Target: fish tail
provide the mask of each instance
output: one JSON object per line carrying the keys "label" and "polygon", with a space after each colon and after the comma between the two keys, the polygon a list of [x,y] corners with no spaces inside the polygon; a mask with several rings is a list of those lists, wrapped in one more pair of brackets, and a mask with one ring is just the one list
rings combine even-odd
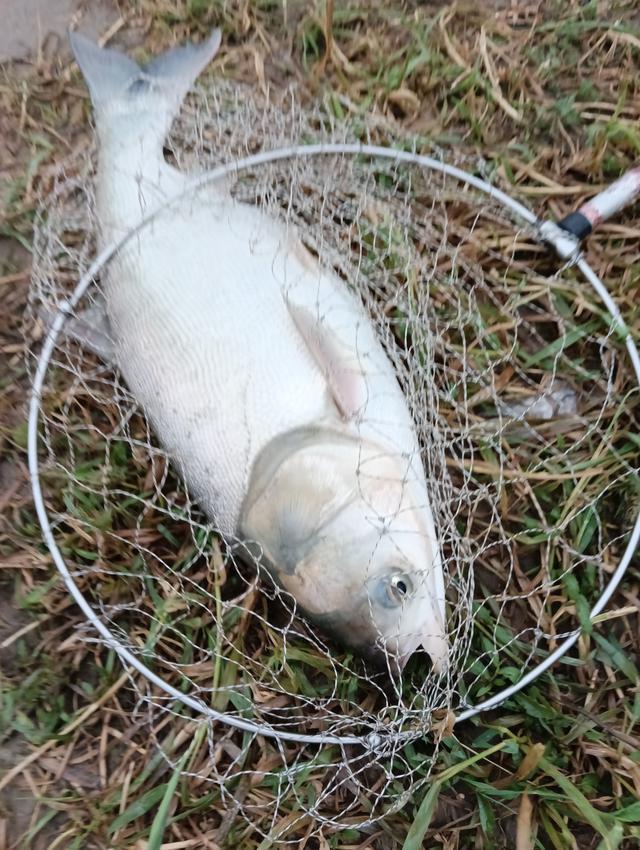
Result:
{"label": "fish tail", "polygon": [[121,126],[127,122],[119,121],[122,117],[151,114],[161,116],[162,120],[148,122],[149,132],[157,135],[162,142],[185,96],[199,74],[213,58],[219,49],[221,38],[220,30],[216,28],[205,42],[176,47],[162,54],[142,68],[118,50],[100,47],[79,33],[69,33],[72,50],[89,88],[99,133],[105,124],[118,121]]}

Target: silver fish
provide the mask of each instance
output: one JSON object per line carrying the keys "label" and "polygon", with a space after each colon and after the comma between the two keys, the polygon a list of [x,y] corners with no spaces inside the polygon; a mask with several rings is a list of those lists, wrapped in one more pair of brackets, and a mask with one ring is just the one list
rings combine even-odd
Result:
{"label": "silver fish", "polygon": [[[200,190],[156,218],[119,251],[103,281],[108,332],[98,332],[101,353],[115,362],[196,500],[224,535],[254,542],[278,583],[295,598],[308,616],[366,655],[387,650],[402,664],[422,644],[437,671],[446,667],[449,651],[445,627],[445,595],[441,560],[415,427],[393,369],[361,305],[334,272],[321,266],[292,230],[255,207],[235,201],[224,186]],[[205,43],[174,48],[142,68],[116,50],[100,48],[78,34],[71,35],[72,48],[90,89],[98,136],[97,211],[103,245],[129,230],[148,210],[184,189],[189,179],[163,159],[163,141],[187,91],[219,49],[220,33],[216,30]]]}

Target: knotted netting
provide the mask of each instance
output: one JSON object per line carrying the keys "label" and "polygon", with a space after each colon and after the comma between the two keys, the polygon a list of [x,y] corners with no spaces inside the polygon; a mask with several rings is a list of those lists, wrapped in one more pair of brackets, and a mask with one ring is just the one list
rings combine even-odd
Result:
{"label": "knotted netting", "polygon": [[[404,670],[376,668],[308,622],[258,563],[252,563],[243,541],[223,538],[193,502],[117,371],[61,329],[40,391],[40,475],[52,532],[73,582],[104,630],[87,623],[84,638],[120,646],[150,674],[130,677],[136,697],[131,710],[145,719],[161,750],[177,765],[167,732],[179,716],[193,735],[186,771],[215,786],[230,806],[267,834],[286,815],[293,822],[368,824],[404,804],[427,777],[441,739],[458,716],[520,681],[582,625],[617,567],[635,514],[636,474],[626,435],[635,428],[624,399],[633,391],[620,331],[574,265],[560,263],[539,241],[534,224],[518,219],[503,203],[451,174],[392,158],[328,153],[312,157],[291,157],[235,171],[225,177],[234,196],[294,225],[308,249],[336,273],[364,304],[403,388],[418,433],[444,565],[451,661],[439,676],[419,652]],[[340,104],[303,110],[292,92],[272,103],[241,87],[219,83],[191,99],[172,131],[167,154],[185,172],[203,171],[284,145],[362,141],[412,150],[415,144],[372,118],[334,118]],[[96,255],[94,149],[63,165],[38,211],[29,328],[34,329],[33,366],[50,320],[65,306]],[[69,316],[88,316],[100,297],[100,271]],[[447,155],[447,160],[473,174],[489,175],[486,163]]]}

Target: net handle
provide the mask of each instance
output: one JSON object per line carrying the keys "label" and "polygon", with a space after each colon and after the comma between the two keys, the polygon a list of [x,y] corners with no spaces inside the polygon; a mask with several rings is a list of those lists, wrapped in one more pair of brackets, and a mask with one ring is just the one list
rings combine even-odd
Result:
{"label": "net handle", "polygon": [[[47,511],[41,485],[38,459],[40,410],[45,377],[62,327],[99,272],[120,249],[161,213],[190,194],[212,183],[257,166],[293,158],[333,155],[363,156],[413,164],[448,176],[473,187],[502,204],[527,223],[536,226],[541,239],[553,243],[555,231],[546,239],[543,228],[548,224],[562,235],[562,229],[550,222],[543,223],[526,207],[489,183],[456,167],[418,153],[359,143],[295,145],[254,154],[215,168],[188,182],[184,190],[155,207],[127,232],[104,248],[81,277],[69,299],[61,303],[46,337],[38,360],[29,404],[28,427],[28,463],[35,508],[49,552],[70,593],[88,620],[126,666],[130,666],[171,697],[200,714],[232,727],[269,738],[300,743],[350,745],[355,744],[376,751],[385,743],[385,728],[364,736],[315,735],[276,731],[269,726],[217,712],[201,701],[179,691],[147,667],[112,634],[87,601],[73,578],[57,545]],[[544,672],[573,646],[582,632],[579,628],[551,654],[513,685],[490,698],[459,713],[455,722],[460,722],[485,710],[495,707],[522,689]],[[583,258],[577,258],[577,265],[600,297],[623,337],[640,387],[640,355],[616,305],[600,279]],[[640,538],[640,511],[627,546],[618,566],[591,613],[591,618],[601,612],[622,579]],[[412,731],[395,735],[395,741],[416,739],[421,733]]]}
{"label": "net handle", "polygon": [[575,259],[579,255],[580,243],[602,223],[633,202],[640,194],[640,167],[635,167],[629,170],[605,189],[580,206],[578,210],[570,213],[556,223],[546,222],[541,225],[541,232],[543,240],[552,245],[562,259]]}
{"label": "net handle", "polygon": [[640,193],[640,166],[629,170],[604,190],[580,206],[578,210],[568,215],[558,222],[558,226],[582,240],[592,232],[595,228],[634,201]]}

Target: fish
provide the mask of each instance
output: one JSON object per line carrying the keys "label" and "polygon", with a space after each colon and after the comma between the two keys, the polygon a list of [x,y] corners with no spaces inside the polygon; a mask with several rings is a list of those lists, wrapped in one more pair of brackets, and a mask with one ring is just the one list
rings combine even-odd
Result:
{"label": "fish", "polygon": [[[214,182],[166,208],[118,250],[102,277],[103,317],[91,317],[95,349],[117,366],[166,453],[186,483],[188,491],[223,537],[247,543],[283,590],[289,593],[310,623],[367,658],[395,659],[401,670],[415,650],[424,648],[436,673],[446,671],[449,657],[443,566],[416,429],[392,363],[376,335],[369,314],[349,286],[306,247],[299,232],[257,206],[234,199],[227,184]],[[149,210],[185,192],[192,178],[166,162],[163,147],[172,123],[194,81],[219,51],[221,36],[217,29],[203,42],[174,47],[142,67],[117,49],[100,47],[78,33],[70,33],[71,46],[90,92],[98,143],[96,202],[101,247],[129,232]]]}

